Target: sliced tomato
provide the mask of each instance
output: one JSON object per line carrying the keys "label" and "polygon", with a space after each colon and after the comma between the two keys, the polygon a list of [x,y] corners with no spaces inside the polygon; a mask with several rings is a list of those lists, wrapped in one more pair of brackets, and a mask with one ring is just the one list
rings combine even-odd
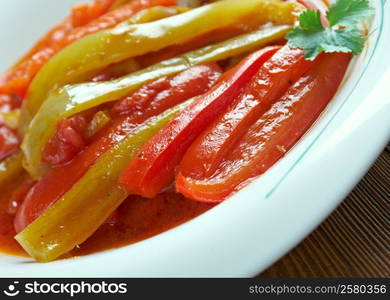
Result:
{"label": "sliced tomato", "polygon": [[87,138],[85,134],[89,124],[98,110],[100,108],[93,108],[68,118],[63,119],[58,122],[56,132],[45,147],[42,154],[43,161],[48,163],[52,166],[58,166],[66,163],[73,159],[73,158],[87,146]]}
{"label": "sliced tomato", "polygon": [[75,116],[70,118],[66,118],[59,121],[57,127],[57,131],[49,142],[44,149],[42,156],[44,161],[54,166],[60,165],[70,161],[70,160],[86,146],[86,142],[84,138],[84,133],[88,125],[88,121],[84,116],[80,115]]}

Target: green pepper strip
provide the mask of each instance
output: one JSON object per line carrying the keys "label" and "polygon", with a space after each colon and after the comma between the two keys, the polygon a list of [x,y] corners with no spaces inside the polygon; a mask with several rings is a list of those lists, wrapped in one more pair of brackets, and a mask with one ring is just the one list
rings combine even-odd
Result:
{"label": "green pepper strip", "polygon": [[134,57],[186,42],[218,29],[225,28],[236,24],[253,26],[271,22],[286,24],[293,24],[296,18],[296,12],[302,7],[292,2],[284,2],[280,0],[226,0],[200,7],[178,15],[147,23],[135,24],[131,21],[124,22],[111,29],[101,31],[78,40],[64,49],[52,58],[40,71],[36,76],[30,86],[27,99],[22,109],[21,124],[22,134],[29,123],[51,90],[66,85],[64,84],[79,82],[87,79],[91,74],[111,64],[119,62],[130,57]]}
{"label": "green pepper strip", "polygon": [[16,239],[30,255],[38,261],[44,262],[51,261],[68,252],[91,236],[99,227],[128,196],[127,192],[116,182],[123,169],[133,158],[144,143],[148,140],[172,118],[193,100],[189,100],[182,104],[168,110],[162,114],[150,119],[138,128],[112,149],[106,152],[66,194],[50,207],[37,219],[15,237]]}
{"label": "green pepper strip", "polygon": [[[96,59],[97,54],[96,51],[101,51],[100,55],[105,52],[95,44],[100,43],[100,46],[104,48],[104,45],[112,41],[108,37],[110,30],[104,30],[81,39],[75,42],[61,51],[46,64],[34,79],[29,88],[28,95],[28,100],[24,103],[21,113],[21,133],[23,133],[24,128],[28,123],[39,107],[42,101],[51,89],[69,82],[79,82],[88,79],[97,74],[106,67],[101,56],[102,66],[92,70],[88,70],[83,74],[76,74],[70,69],[75,66],[68,62],[73,59],[73,63],[80,68],[83,68],[83,55],[89,56],[85,59]],[[130,27],[134,25],[146,23],[162,19],[181,13],[189,11],[188,9],[180,7],[162,7],[158,6],[143,10],[137,13],[131,18],[115,27],[118,30],[125,27]],[[55,72],[55,67],[59,71],[63,72],[63,78],[50,72]],[[131,64],[133,57],[125,58],[126,64]],[[108,69],[115,66],[115,61],[112,63],[108,63]],[[94,55],[90,56],[93,51]],[[69,79],[64,77],[69,76]]]}
{"label": "green pepper strip", "polygon": [[42,150],[54,133],[56,129],[56,124],[60,119],[71,116],[80,112],[107,102],[114,101],[125,96],[140,86],[144,84],[160,77],[177,73],[198,64],[221,60],[253,51],[283,37],[289,31],[290,27],[285,25],[268,27],[230,39],[226,41],[189,52],[181,56],[171,59],[162,62],[113,81],[96,83],[89,83],[67,86],[51,94],[44,103],[31,123],[23,141],[22,148],[25,154],[25,167],[34,178],[39,178],[46,168],[42,165],[41,156]]}

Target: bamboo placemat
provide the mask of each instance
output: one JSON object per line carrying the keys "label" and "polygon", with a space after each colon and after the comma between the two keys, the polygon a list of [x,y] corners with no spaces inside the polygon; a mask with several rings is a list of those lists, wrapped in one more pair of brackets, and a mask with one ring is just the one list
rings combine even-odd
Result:
{"label": "bamboo placemat", "polygon": [[364,178],[347,198],[321,226],[288,254],[260,275],[260,277],[383,277],[390,278],[390,146],[388,146]]}

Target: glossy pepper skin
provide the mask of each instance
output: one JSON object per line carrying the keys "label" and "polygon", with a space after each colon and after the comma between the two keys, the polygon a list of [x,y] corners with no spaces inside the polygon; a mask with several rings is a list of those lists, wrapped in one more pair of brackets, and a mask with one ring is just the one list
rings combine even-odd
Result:
{"label": "glossy pepper skin", "polygon": [[133,57],[160,50],[170,46],[181,44],[195,39],[218,29],[228,28],[237,24],[241,26],[249,25],[253,26],[273,22],[287,24],[293,24],[296,18],[295,12],[302,7],[295,3],[278,0],[266,0],[262,1],[254,0],[228,0],[217,2],[191,10],[179,15],[152,22],[141,24],[135,24],[126,21],[111,29],[103,30],[78,40],[55,55],[37,74],[29,87],[27,95],[28,101],[24,102],[21,118],[21,130],[25,129],[31,120],[47,97],[50,91],[70,83],[82,82],[95,73],[111,64]]}
{"label": "glossy pepper skin", "polygon": [[236,141],[244,135],[248,127],[250,126],[269,109],[274,102],[278,100],[286,91],[293,84],[316,63],[312,61],[305,60],[303,53],[300,49],[292,49],[288,46],[284,46],[258,70],[256,74],[223,114],[216,119],[197,139],[194,143],[194,146],[189,149],[182,164],[184,166],[191,161],[199,161],[200,163],[192,167],[192,172],[202,174],[206,177],[214,173],[219,166],[222,159],[225,155],[234,149]]}
{"label": "glossy pepper skin", "polygon": [[[74,20],[77,16],[72,16],[67,18],[52,30],[34,46],[32,50],[13,68],[0,77],[0,94],[15,94],[24,99],[27,90],[32,80],[41,69],[53,56],[72,43],[86,36],[102,30],[110,28],[127,19],[139,11],[143,9],[158,5],[167,6],[175,5],[176,0],[136,0],[117,9],[106,14],[109,7],[108,3],[102,3],[98,0],[93,3],[88,5],[89,9],[96,12],[88,17],[88,23],[83,26],[78,26],[79,24],[75,24]],[[112,2],[112,0],[103,0],[103,2]]]}
{"label": "glossy pepper skin", "polygon": [[[34,45],[3,77],[4,82],[0,84],[1,88],[0,89],[5,88],[8,93],[16,94],[22,98],[29,83],[29,81],[20,85],[21,93],[19,93],[17,89],[12,89],[12,80],[18,81],[18,76],[22,84],[23,79],[27,79],[31,76],[35,75],[35,73],[29,73],[29,69],[31,71],[35,69],[34,64],[40,63],[31,58],[36,55],[38,57],[45,53],[51,53],[49,49],[53,46],[55,49],[57,43],[61,44],[67,39],[69,44],[72,42],[72,38],[67,36],[71,33],[84,30],[82,30],[75,23],[74,19],[79,17],[84,19],[84,26],[88,23],[96,19],[110,10],[118,8],[124,4],[118,5],[117,0],[94,0],[94,1],[74,7],[70,16],[67,17],[58,24],[52,28],[41,38]],[[94,13],[88,13],[88,16],[78,14],[78,9],[76,8],[81,6],[88,7],[88,9],[82,9],[86,14],[87,10]],[[29,60],[29,62],[19,69],[16,67]],[[97,24],[100,20],[99,19],[91,28]],[[36,69],[39,69],[38,64]]]}
{"label": "glossy pepper skin", "polygon": [[[46,161],[56,164],[68,161],[84,147],[85,143],[83,139],[79,134],[78,129],[83,126],[70,126],[74,123],[78,124],[83,121],[83,118],[76,115],[71,118],[67,119],[66,116],[56,116],[55,111],[54,110],[62,104],[59,100],[54,103],[48,103],[45,115],[41,116],[41,120],[36,122],[41,126],[34,127],[45,131],[46,134],[54,132],[54,128],[46,127],[48,122],[54,118],[56,121],[51,124],[57,128],[57,134],[54,134],[50,141],[45,139],[31,141],[30,130],[26,131],[21,149],[25,149],[25,144],[29,141],[35,144],[39,148],[41,149],[39,153],[43,155]],[[135,24],[156,20],[174,15],[179,12],[177,8],[159,7],[155,7],[141,11],[126,22],[132,22]],[[25,163],[26,168],[35,179],[39,177],[33,170],[32,172],[29,162],[29,156],[34,154],[33,153],[25,150],[24,152],[26,156]],[[51,147],[53,139],[57,139],[58,143],[53,144],[63,144],[56,147]],[[74,103],[66,103],[68,109],[73,107]],[[44,172],[43,168],[39,171]],[[73,142],[69,142],[70,138]],[[132,62],[125,62],[132,64]]]}
{"label": "glossy pepper skin", "polygon": [[308,73],[304,75],[262,116],[247,131],[238,141],[230,152],[225,154],[213,173],[204,173],[199,165],[202,161],[197,161],[194,157],[198,151],[202,151],[202,141],[193,144],[192,149],[188,151],[181,164],[176,182],[176,187],[179,192],[193,200],[208,202],[220,202],[245,185],[254,178],[262,174],[266,171],[290,150],[315,121],[334,96],[346,72],[351,56],[350,54],[336,53],[332,54],[324,54],[317,58],[317,63]]}
{"label": "glossy pepper skin", "polygon": [[119,181],[127,190],[131,194],[135,194],[150,198],[155,196],[173,180],[176,166],[180,163],[182,157],[187,149],[196,138],[218,115],[224,111],[229,104],[239,93],[243,86],[247,84],[262,64],[268,60],[280,47],[276,46],[265,48],[256,52],[249,56],[233,69],[228,72],[228,75],[224,74],[217,84],[208,92],[200,97],[170,122],[155,136],[147,143],[142,148],[133,161],[132,160],[121,175]]}
{"label": "glossy pepper skin", "polygon": [[120,142],[128,135],[132,133],[137,127],[151,117],[158,115],[188,99],[205,92],[214,84],[221,74],[219,66],[213,62],[208,64],[195,66],[176,75],[161,78],[140,88],[132,94],[118,102],[118,106],[115,110],[114,118],[108,126],[94,136],[90,144],[72,160],[67,164],[50,169],[30,192],[19,209],[15,218],[15,228],[18,233],[38,217],[74,185],[96,161],[100,156]]}
{"label": "glossy pepper skin", "polygon": [[96,0],[89,3],[84,3],[77,5],[72,8],[71,16],[72,22],[73,27],[79,27],[84,26],[94,20],[101,16],[110,10],[113,5],[114,5],[116,0]]}
{"label": "glossy pepper skin", "polygon": [[209,64],[198,65],[190,68],[176,75],[162,77],[153,82],[146,84],[133,93],[129,96],[115,103],[111,111],[111,115],[131,115],[136,116],[147,115],[151,110],[161,112],[174,106],[184,99],[189,99],[204,93],[212,87],[222,74],[222,71],[217,63],[207,63]]}
{"label": "glossy pepper skin", "polygon": [[289,26],[283,25],[268,27],[221,42],[192,51],[186,53],[180,56],[159,63],[116,80],[105,82],[97,82],[66,86],[60,90],[51,94],[41,107],[31,123],[24,137],[22,148],[25,154],[25,167],[34,178],[39,178],[43,173],[44,169],[42,165],[42,152],[44,148],[55,133],[58,121],[99,105],[117,100],[127,95],[144,84],[164,76],[175,74],[199,64],[222,60],[256,50],[266,45],[282,38],[289,31]]}
{"label": "glossy pepper skin", "polygon": [[46,56],[51,54],[47,49],[69,34],[73,29],[71,18],[68,16],[57,25],[48,31],[41,39],[36,42],[33,47],[6,72],[0,76],[0,93],[15,94],[19,96],[17,97],[23,98],[26,90],[29,83],[28,79],[31,75],[36,73],[35,64],[42,59],[47,59]]}
{"label": "glossy pepper skin", "polygon": [[95,232],[128,196],[127,192],[117,183],[118,176],[125,166],[136,154],[139,148],[149,139],[188,103],[183,103],[177,107],[173,108],[162,114],[149,120],[135,130],[120,143],[102,155],[99,159],[77,183],[53,205],[49,208],[38,218],[21,232],[14,237],[30,255],[38,261],[43,262],[51,261],[68,252],[83,242]]}

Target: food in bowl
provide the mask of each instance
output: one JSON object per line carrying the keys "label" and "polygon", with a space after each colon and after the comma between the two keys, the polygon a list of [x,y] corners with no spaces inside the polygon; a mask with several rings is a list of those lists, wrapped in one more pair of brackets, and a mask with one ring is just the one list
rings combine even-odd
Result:
{"label": "food in bowl", "polygon": [[81,255],[137,242],[174,227],[214,207],[267,171],[293,147],[318,118],[338,90],[353,55],[358,55],[364,46],[364,32],[359,23],[373,12],[366,0],[339,0],[331,6],[322,1],[244,0],[200,1],[150,0],[96,0],[73,8],[71,14],[39,40],[29,52],[0,77],[1,128],[0,133],[0,204],[0,247],[3,252],[30,256],[40,262]]}

